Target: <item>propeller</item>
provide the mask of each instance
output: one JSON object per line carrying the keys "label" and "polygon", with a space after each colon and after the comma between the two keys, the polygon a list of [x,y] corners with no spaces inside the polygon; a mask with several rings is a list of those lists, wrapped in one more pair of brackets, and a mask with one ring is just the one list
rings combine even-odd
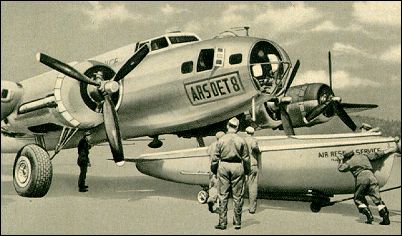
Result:
{"label": "propeller", "polygon": [[88,84],[95,85],[104,98],[103,107],[103,117],[106,135],[108,139],[109,145],[116,165],[121,166],[124,164],[124,157],[122,141],[118,117],[114,104],[110,98],[111,94],[116,93],[119,89],[118,81],[122,79],[136,67],[137,67],[150,51],[147,45],[143,45],[119,70],[111,80],[103,81],[97,80],[93,80],[82,74],[71,66],[47,55],[42,53],[37,53],[37,60],[53,69],[62,73],[78,81]]}
{"label": "propeller", "polygon": [[291,135],[295,135],[292,122],[290,117],[287,111],[286,110],[286,106],[284,105],[288,105],[291,101],[291,99],[289,100],[285,99],[286,97],[287,92],[293,82],[298,70],[300,65],[300,61],[298,60],[297,60],[295,65],[293,68],[287,84],[284,91],[284,96],[285,96],[279,104],[280,113],[281,115],[282,125],[286,135],[288,136]]}
{"label": "propeller", "polygon": [[283,98],[277,105],[279,108],[281,117],[282,125],[283,128],[287,136],[294,135],[295,135],[292,122],[290,117],[287,111],[286,110],[286,105],[290,103],[292,101],[290,100],[289,100],[285,102]]}
{"label": "propeller", "polygon": [[300,65],[300,61],[298,60],[297,60],[295,65],[291,73],[288,84],[286,86],[284,92],[285,90],[284,94],[286,97],[286,94],[292,83],[295,77]]}
{"label": "propeller", "polygon": [[287,84],[284,91],[284,97],[282,98],[275,98],[272,100],[276,103],[275,104],[279,109],[281,117],[282,125],[283,128],[287,136],[294,135],[295,135],[292,122],[290,117],[287,111],[286,112],[286,107],[290,102],[291,104],[291,99],[290,97],[286,97],[286,94],[292,83],[296,75],[300,65],[300,61],[298,59],[292,71]]}
{"label": "propeller", "polygon": [[77,71],[76,69],[69,65],[58,60],[47,55],[42,53],[38,53],[36,56],[37,60],[43,64],[44,64],[51,68],[64,74],[81,82],[97,86],[100,86],[100,82],[94,81],[90,79],[86,76]]}
{"label": "propeller", "polygon": [[304,123],[308,123],[317,117],[331,107],[333,108],[335,112],[338,116],[351,130],[355,131],[357,126],[346,112],[343,107],[341,103],[341,99],[340,97],[336,97],[333,93],[332,86],[332,71],[331,54],[332,53],[328,52],[329,68],[329,73],[330,87],[331,91],[330,94],[324,94],[318,99],[324,102],[320,104],[314,108],[308,113],[306,115],[304,118]]}

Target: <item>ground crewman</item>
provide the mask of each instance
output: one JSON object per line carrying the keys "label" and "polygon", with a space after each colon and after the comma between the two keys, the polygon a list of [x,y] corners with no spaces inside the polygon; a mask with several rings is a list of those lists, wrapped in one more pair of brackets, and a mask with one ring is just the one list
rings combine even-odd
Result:
{"label": "ground crewman", "polygon": [[[231,188],[233,197],[234,207],[234,212],[233,223],[236,229],[241,229],[241,218],[243,202],[245,175],[249,174],[250,161],[247,144],[246,144],[245,140],[236,134],[239,125],[239,121],[236,117],[229,120],[227,127],[227,133],[217,142],[216,149],[211,165],[211,171],[218,176],[220,208],[219,213],[219,223],[214,228],[223,230],[227,228],[227,208],[230,188]],[[216,173],[213,167],[217,163],[219,163]]]}
{"label": "ground crewman", "polygon": [[78,155],[77,164],[80,168],[80,173],[78,181],[79,192],[87,192],[89,187],[85,185],[87,170],[88,166],[90,166],[90,161],[88,156],[89,154],[89,150],[91,147],[88,142],[88,137],[90,133],[86,132],[83,137],[80,141],[78,145]]}
{"label": "ground crewman", "polygon": [[256,212],[257,204],[258,182],[258,177],[259,171],[261,168],[261,153],[258,145],[258,141],[253,137],[254,135],[254,131],[255,131],[253,127],[248,127],[247,126],[246,131],[247,136],[245,138],[246,144],[247,142],[250,158],[250,162],[251,166],[249,175],[248,176],[248,181],[247,181],[249,193],[249,211],[252,215]]}
{"label": "ground crewman", "polygon": [[369,207],[366,197],[367,194],[378,208],[379,214],[383,219],[380,223],[382,225],[389,225],[390,223],[388,210],[381,198],[378,182],[374,174],[372,165],[370,161],[373,161],[387,156],[392,153],[400,151],[396,145],[396,147],[378,151],[373,153],[356,154],[352,151],[342,154],[338,156],[339,163],[338,170],[342,172],[350,171],[355,178],[355,188],[354,201],[360,213],[364,214],[367,218],[366,224],[371,224],[374,219]]}
{"label": "ground crewman", "polygon": [[[211,170],[209,178],[209,184],[208,197],[207,202],[209,211],[212,213],[217,213],[219,206],[216,207],[215,204],[218,203],[218,188],[219,190],[218,183],[218,179],[216,174],[214,174]],[[217,143],[220,138],[226,134],[222,131],[220,131],[216,133],[215,138],[216,136],[216,141],[210,144],[209,149],[208,147],[208,152],[210,159],[210,164],[212,164],[212,160],[215,153]],[[216,168],[217,170],[217,165]]]}

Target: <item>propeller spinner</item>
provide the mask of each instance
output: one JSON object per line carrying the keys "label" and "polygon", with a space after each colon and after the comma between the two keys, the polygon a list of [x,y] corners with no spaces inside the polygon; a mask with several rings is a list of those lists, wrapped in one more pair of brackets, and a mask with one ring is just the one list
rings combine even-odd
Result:
{"label": "propeller spinner", "polygon": [[329,109],[332,108],[339,117],[351,130],[355,131],[357,126],[346,112],[343,107],[341,103],[341,98],[334,95],[332,88],[332,72],[331,53],[329,52],[328,51],[329,71],[330,87],[331,91],[329,94],[325,93],[322,94],[319,98],[320,104],[314,108],[308,113],[306,115],[304,118],[304,123],[308,123]]}
{"label": "propeller spinner", "polygon": [[95,85],[103,98],[104,98],[103,107],[103,117],[105,129],[111,151],[116,165],[121,166],[124,164],[124,155],[118,116],[114,104],[111,100],[110,95],[119,91],[119,86],[117,82],[121,80],[136,67],[137,67],[150,51],[147,45],[143,45],[119,70],[115,75],[113,79],[104,81],[102,80],[92,80],[78,71],[76,69],[69,65],[42,53],[37,53],[37,60],[53,69],[62,73],[74,79],[87,84]]}

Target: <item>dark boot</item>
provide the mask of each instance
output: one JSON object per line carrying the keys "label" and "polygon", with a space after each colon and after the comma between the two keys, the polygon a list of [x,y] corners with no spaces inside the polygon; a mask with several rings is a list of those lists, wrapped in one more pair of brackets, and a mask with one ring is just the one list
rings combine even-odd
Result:
{"label": "dark boot", "polygon": [[379,211],[379,215],[383,218],[383,221],[379,223],[381,224],[379,225],[388,225],[390,224],[389,215],[389,210],[388,212],[387,207],[383,208],[383,209]]}
{"label": "dark boot", "polygon": [[225,230],[227,227],[226,225],[219,224],[215,226],[215,229]]}
{"label": "dark boot", "polygon": [[214,208],[213,210],[214,203],[212,202],[208,202],[208,210],[212,213],[214,213]]}
{"label": "dark boot", "polygon": [[365,215],[367,217],[367,221],[364,223],[368,224],[372,224],[372,223],[374,219],[374,218],[369,208],[367,206],[366,208],[362,208],[361,211],[361,213]]}

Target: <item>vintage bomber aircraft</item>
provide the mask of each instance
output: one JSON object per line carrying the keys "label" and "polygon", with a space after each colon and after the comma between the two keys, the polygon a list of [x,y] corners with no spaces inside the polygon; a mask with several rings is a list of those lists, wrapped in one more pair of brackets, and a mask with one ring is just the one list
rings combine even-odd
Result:
{"label": "vintage bomber aircraft", "polygon": [[[368,132],[366,133],[354,133],[336,134],[257,137],[261,151],[261,163],[260,176],[258,182],[260,197],[267,197],[273,199],[281,199],[311,202],[310,208],[314,212],[319,212],[322,207],[333,205],[336,201],[329,200],[337,194],[353,194],[355,186],[353,175],[341,173],[337,170],[338,164],[337,155],[347,151],[354,150],[356,154],[365,153],[371,153],[383,149],[398,146],[400,154],[400,138],[382,137],[380,132]],[[144,154],[137,158],[126,158],[126,161],[135,162],[138,170],[144,174],[169,181],[202,186],[204,189],[199,192],[197,198],[200,203],[206,203],[208,196],[207,188],[209,183],[210,165],[208,147],[190,149],[148,154]],[[398,161],[400,166],[400,158],[393,153],[385,158],[373,162],[374,173],[378,180],[380,187],[384,186],[389,179],[394,162]]]}
{"label": "vintage bomber aircraft", "polygon": [[[234,35],[220,35],[212,39],[201,41],[197,34],[174,32],[162,36],[131,44],[81,62],[65,63],[43,53],[36,54],[38,61],[54,70],[39,75],[19,82],[1,80],[1,153],[17,153],[14,165],[14,186],[19,195],[27,197],[43,197],[48,191],[52,178],[52,168],[51,159],[62,149],[75,148],[84,132],[90,132],[92,144],[108,141],[116,165],[124,164],[124,157],[122,140],[137,137],[148,136],[154,138],[149,147],[158,148],[163,144],[157,137],[162,134],[173,134],[187,138],[196,137],[202,147],[204,136],[214,135],[216,131],[225,129],[226,121],[235,115],[240,119],[242,129],[250,124],[258,128],[275,128],[284,129],[287,135],[294,135],[294,127],[310,126],[325,122],[337,114],[353,131],[357,127],[344,110],[351,107],[354,111],[373,108],[377,105],[340,103],[341,99],[335,96],[330,86],[319,83],[306,84],[290,87],[299,66],[299,61],[293,66],[286,52],[276,43],[267,39]],[[54,150],[54,154],[49,158],[48,150]]]}

